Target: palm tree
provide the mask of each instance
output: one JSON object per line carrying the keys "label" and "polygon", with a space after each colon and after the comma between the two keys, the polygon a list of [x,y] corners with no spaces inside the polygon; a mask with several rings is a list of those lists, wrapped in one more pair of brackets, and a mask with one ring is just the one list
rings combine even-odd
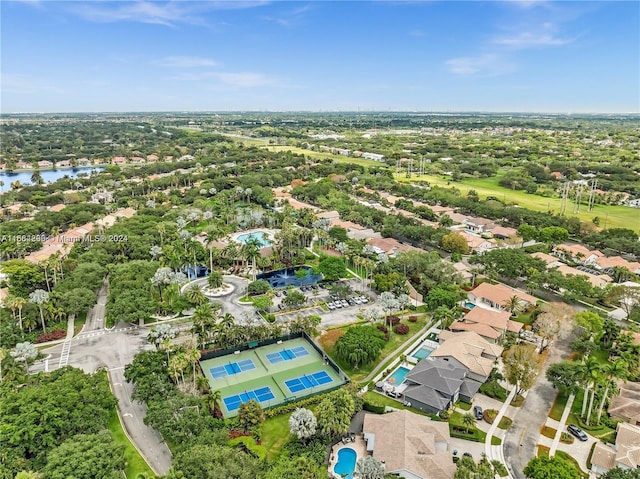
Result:
{"label": "palm tree", "polygon": [[214,417],[218,417],[222,416],[220,408],[221,395],[221,391],[218,390],[214,391],[209,391],[205,399],[210,412]]}
{"label": "palm tree", "polygon": [[219,323],[222,328],[227,329],[234,325],[235,319],[233,315],[231,313],[227,312],[222,317]]}
{"label": "palm tree", "polygon": [[35,359],[38,355],[38,351],[32,343],[26,342],[17,343],[14,349],[10,352],[10,356],[14,358],[14,360],[20,362],[24,362],[26,373],[28,374],[29,370],[28,361]]}
{"label": "palm tree", "polygon": [[252,281],[256,281],[256,259],[260,254],[260,241],[254,237],[250,237],[242,247],[241,252],[243,256],[247,262],[251,262],[252,266]]}
{"label": "palm tree", "polygon": [[605,403],[608,398],[609,391],[613,380],[618,379],[626,380],[630,373],[628,365],[625,361],[619,360],[611,363],[607,363],[606,367],[603,368],[603,372],[605,377],[605,388],[601,398],[601,401],[598,409],[597,420],[596,424],[599,424]]}
{"label": "palm tree", "polygon": [[43,311],[43,305],[48,302],[49,298],[49,293],[41,289],[38,289],[29,294],[29,300],[38,306],[40,313],[42,327],[44,332],[46,333],[45,323]]}
{"label": "palm tree", "polygon": [[201,357],[200,351],[195,347],[187,350],[186,354],[186,358],[192,366],[193,382],[193,386],[195,390],[196,387],[196,367]]}
{"label": "palm tree", "polygon": [[2,363],[7,356],[7,350],[1,347],[0,348],[0,383],[2,380]]}
{"label": "palm tree", "polygon": [[196,330],[196,334],[201,341],[202,348],[205,348],[205,339],[207,338],[206,331],[209,328],[213,327],[215,324],[215,314],[210,303],[205,303],[198,306],[197,307],[192,317],[193,323],[193,329]]}
{"label": "palm tree", "polygon": [[193,286],[186,291],[185,295],[188,301],[193,304],[197,306],[204,304],[208,302],[208,300],[203,291],[202,288],[196,285],[197,286]]}
{"label": "palm tree", "polygon": [[513,295],[505,300],[504,306],[506,310],[510,312],[512,317],[516,315],[522,311],[522,306],[521,299],[517,295]]}
{"label": "palm tree", "polygon": [[466,428],[466,432],[469,433],[469,429],[475,425],[476,419],[474,415],[470,413],[467,413],[463,415],[462,419],[462,423]]}
{"label": "palm tree", "polygon": [[196,379],[196,387],[199,392],[204,395],[205,394],[209,392],[210,388],[209,383],[206,377],[199,375]]}
{"label": "palm tree", "polygon": [[590,419],[592,411],[596,388],[602,377],[602,373],[604,369],[603,364],[599,362],[596,358],[590,357],[585,363],[585,383],[586,381],[585,395],[583,401],[583,416],[584,414],[585,405],[590,392],[591,394],[586,415],[584,418],[586,423],[590,425]]}

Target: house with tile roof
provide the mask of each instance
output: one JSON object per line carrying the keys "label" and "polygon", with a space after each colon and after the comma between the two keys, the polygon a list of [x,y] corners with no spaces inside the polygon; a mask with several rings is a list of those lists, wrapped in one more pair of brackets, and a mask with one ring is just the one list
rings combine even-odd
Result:
{"label": "house with tile roof", "polygon": [[602,474],[613,468],[618,467],[623,470],[636,470],[640,469],[640,427],[623,422],[617,424],[617,432],[615,445],[611,446],[602,442],[597,442],[595,446],[591,460],[592,465],[591,470],[597,474]]}
{"label": "house with tile roof", "polygon": [[487,379],[493,368],[495,363],[504,351],[503,347],[488,341],[473,331],[458,332],[446,331],[441,331],[438,339],[440,344],[431,354],[430,357],[446,359],[447,361],[454,360],[468,370],[467,377],[481,383]]}
{"label": "house with tile roof", "polygon": [[620,418],[636,426],[640,426],[640,382],[625,382],[619,383],[619,393],[611,401],[608,410],[609,415],[615,417]]}
{"label": "house with tile roof", "polygon": [[481,283],[473,290],[468,293],[468,297],[469,301],[478,306],[500,310],[506,309],[505,305],[511,297],[516,296],[520,298],[520,304],[524,307],[538,303],[536,298],[519,290],[500,284]]}
{"label": "house with tile roof", "polygon": [[604,254],[597,250],[592,250],[580,244],[568,244],[564,243],[558,245],[553,248],[553,254],[564,260],[577,262],[586,265],[594,263],[599,258],[604,256]]}
{"label": "house with tile roof", "polygon": [[367,450],[373,457],[385,465],[385,473],[393,474],[408,479],[453,479],[456,467],[452,460],[452,452],[450,448],[450,434],[448,424],[444,422],[433,421],[427,417],[404,410],[381,415],[367,414],[364,419],[363,432]]}
{"label": "house with tile roof", "polygon": [[517,334],[521,331],[523,324],[510,319],[511,315],[509,311],[498,311],[479,307],[475,307],[465,314],[461,321],[454,322],[449,328],[452,331],[473,331],[487,340],[494,343],[508,331]]}

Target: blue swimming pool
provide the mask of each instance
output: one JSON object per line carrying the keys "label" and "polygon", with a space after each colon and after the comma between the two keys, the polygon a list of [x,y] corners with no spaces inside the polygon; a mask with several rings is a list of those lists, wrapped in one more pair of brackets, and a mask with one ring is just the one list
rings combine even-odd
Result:
{"label": "blue swimming pool", "polygon": [[356,464],[357,454],[355,450],[351,448],[343,448],[338,451],[338,461],[334,467],[334,471],[337,475],[345,478],[346,479],[352,479]]}
{"label": "blue swimming pool", "polygon": [[475,308],[475,304],[472,303],[467,301],[465,304],[465,306],[467,309],[471,309]]}
{"label": "blue swimming pool", "polygon": [[272,242],[269,238],[268,233],[261,231],[257,231],[255,232],[242,234],[237,237],[237,240],[245,244],[251,239],[256,239],[261,247],[271,246]]}
{"label": "blue swimming pool", "polygon": [[430,354],[434,350],[426,347],[422,347],[416,351],[412,354],[412,357],[421,360],[427,358]]}
{"label": "blue swimming pool", "polygon": [[387,382],[388,382],[396,386],[400,385],[404,380],[410,370],[404,366],[400,366],[387,378]]}

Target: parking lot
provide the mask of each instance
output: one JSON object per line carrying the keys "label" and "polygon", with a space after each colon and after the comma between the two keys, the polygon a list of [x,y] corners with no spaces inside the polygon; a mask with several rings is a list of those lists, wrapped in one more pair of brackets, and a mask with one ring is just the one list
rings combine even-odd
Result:
{"label": "parking lot", "polygon": [[[276,321],[284,323],[301,316],[317,315],[322,318],[321,326],[324,327],[358,321],[358,315],[363,315],[366,310],[372,308],[377,294],[369,290],[363,292],[361,282],[357,280],[342,281],[351,288],[352,292],[343,299],[331,293],[326,285],[321,284],[314,287],[308,286],[286,290],[276,290],[272,311],[276,314]],[[288,311],[283,303],[284,298],[292,291],[296,291],[305,295],[308,305]],[[319,305],[324,303],[326,310]]]}

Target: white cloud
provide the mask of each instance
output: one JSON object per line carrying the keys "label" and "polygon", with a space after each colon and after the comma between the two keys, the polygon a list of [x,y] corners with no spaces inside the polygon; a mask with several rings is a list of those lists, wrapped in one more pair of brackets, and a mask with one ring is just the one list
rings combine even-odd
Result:
{"label": "white cloud", "polygon": [[151,63],[158,66],[169,68],[187,68],[210,67],[215,67],[220,65],[218,63],[210,59],[201,57],[185,56],[169,56],[161,58],[152,61]]}
{"label": "white cloud", "polygon": [[313,7],[309,4],[284,12],[279,16],[275,17],[271,16],[264,17],[265,20],[277,23],[285,27],[291,27],[295,26],[300,23],[303,19],[307,12],[313,10]]}
{"label": "white cloud", "polygon": [[195,24],[205,24],[203,14],[209,11],[220,10],[242,9],[265,5],[267,1],[236,2],[226,1],[198,1],[200,2],[140,0],[136,1],[77,3],[72,1],[68,5],[69,11],[91,21],[105,23],[125,21],[173,26],[180,23]]}
{"label": "white cloud", "polygon": [[506,74],[514,71],[515,67],[499,55],[493,54],[485,54],[480,56],[470,57],[472,56],[462,57],[458,57],[447,60],[445,64],[450,72],[457,75],[468,76],[472,75],[495,76]]}
{"label": "white cloud", "polygon": [[539,32],[534,32],[528,31],[526,32],[521,32],[517,34],[509,36],[501,36],[494,38],[493,43],[496,44],[518,49],[523,49],[544,46],[559,46],[571,43],[576,39],[569,38],[559,38],[552,32],[547,32],[543,31]]}

